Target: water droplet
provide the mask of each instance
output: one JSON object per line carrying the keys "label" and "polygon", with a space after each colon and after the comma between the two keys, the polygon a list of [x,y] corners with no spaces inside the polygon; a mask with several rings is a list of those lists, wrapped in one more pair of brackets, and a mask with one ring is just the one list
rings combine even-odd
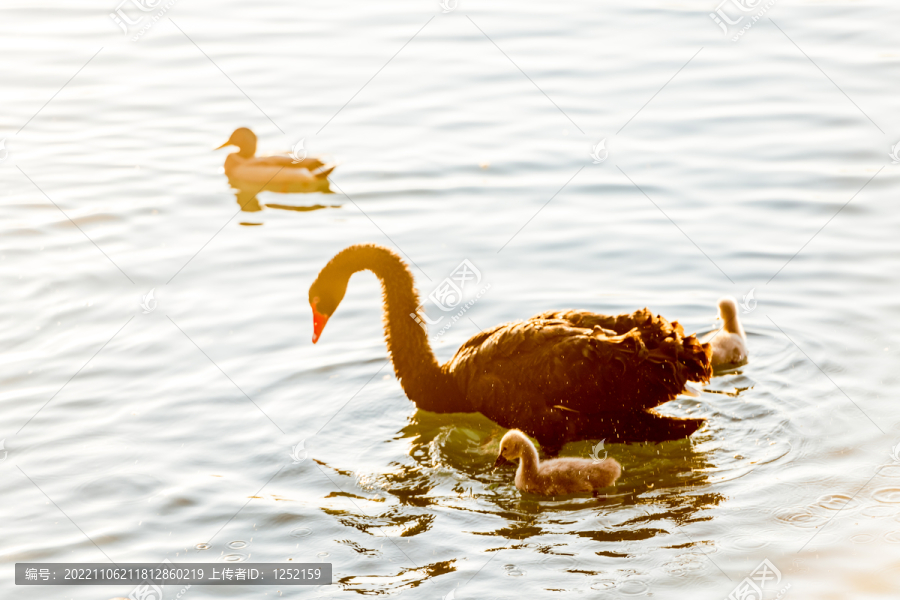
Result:
{"label": "water droplet", "polygon": [[676,576],[686,576],[693,575],[693,572],[702,569],[706,563],[705,557],[701,554],[688,553],[677,557],[671,562],[665,565],[665,570],[669,573]]}
{"label": "water droplet", "polygon": [[896,513],[897,511],[896,507],[880,505],[871,505],[862,509],[861,514],[862,514],[868,517],[877,518],[889,517]]}
{"label": "water droplet", "polygon": [[220,559],[227,562],[242,562],[246,560],[247,556],[237,553],[226,555]]}
{"label": "water droplet", "polygon": [[514,577],[520,577],[525,575],[525,572],[520,569],[515,565],[508,564],[503,567],[506,572],[507,576]]}
{"label": "water droplet", "polygon": [[829,510],[840,510],[856,506],[858,503],[852,498],[844,494],[829,494],[819,498],[816,505]]}
{"label": "water droplet", "polygon": [[883,537],[885,541],[889,543],[900,544],[900,531],[894,531],[886,533]]}
{"label": "water droplet", "polygon": [[873,493],[872,497],[876,500],[883,503],[900,503],[900,488],[892,487],[894,488],[882,488]]}
{"label": "water droplet", "polygon": [[856,534],[849,539],[855,543],[868,543],[874,540],[876,536],[866,533]]}
{"label": "water droplet", "polygon": [[768,545],[768,541],[758,536],[742,536],[734,539],[733,544],[735,547],[741,550],[754,550],[759,549]]}
{"label": "water droplet", "polygon": [[613,589],[617,586],[617,582],[613,580],[605,579],[607,580],[600,580],[594,583],[590,587],[594,590],[608,590]]}
{"label": "water droplet", "polygon": [[778,521],[790,525],[803,528],[808,528],[815,527],[821,524],[826,520],[825,516],[812,512],[808,507],[791,507],[776,511],[775,516]]}
{"label": "water droplet", "polygon": [[247,542],[240,540],[235,540],[237,541],[228,542],[230,543],[226,544],[228,548],[235,549],[241,549],[247,547]]}
{"label": "water droplet", "polygon": [[565,572],[570,571],[577,568],[578,564],[575,556],[550,554],[541,559],[539,564],[544,568]]}
{"label": "water droplet", "polygon": [[634,596],[643,595],[649,590],[649,585],[643,581],[635,580],[630,580],[623,583],[619,588],[620,593],[624,595]]}
{"label": "water droplet", "polygon": [[293,529],[289,534],[294,537],[305,537],[311,535],[311,529],[304,527],[300,527]]}
{"label": "water droplet", "polygon": [[887,477],[900,477],[900,465],[896,464],[891,464],[887,465],[881,466],[878,472],[879,475]]}
{"label": "water droplet", "polygon": [[206,543],[199,543],[195,545],[195,549],[200,550],[206,550],[210,548],[210,544]]}
{"label": "water droplet", "polygon": [[719,552],[719,547],[715,545],[714,541],[708,540],[704,540],[696,543],[693,547],[693,552],[698,553],[707,554],[705,555],[715,554]]}

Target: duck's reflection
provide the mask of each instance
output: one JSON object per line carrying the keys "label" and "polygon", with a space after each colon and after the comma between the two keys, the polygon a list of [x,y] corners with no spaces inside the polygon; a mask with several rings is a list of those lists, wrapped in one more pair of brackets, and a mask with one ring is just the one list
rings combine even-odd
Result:
{"label": "duck's reflection", "polygon": [[[256,195],[261,191],[277,191],[275,190],[266,189],[260,190],[257,185],[256,189],[250,189],[252,186],[244,186],[244,189],[236,187],[242,183],[228,179],[235,191],[235,195],[236,201],[242,212],[250,213],[261,212],[266,208],[298,212],[307,212],[330,208],[339,208],[341,205],[332,205],[317,203],[310,205],[300,205],[276,203],[261,203]],[[320,184],[318,189],[314,190],[291,192],[281,192],[297,194],[317,192],[328,194],[334,193],[329,187],[329,181],[324,179],[324,184]]]}
{"label": "duck's reflection", "polygon": [[[306,212],[328,208],[339,208],[340,205],[333,205],[317,204],[302,206],[304,205],[292,205],[277,203],[261,203],[258,198],[257,195],[260,190],[244,190],[238,189],[235,194],[237,203],[243,212],[257,212],[262,211],[264,207],[268,208],[293,211],[298,212]],[[329,189],[327,189],[327,180],[325,190],[316,190],[329,194],[334,193]],[[311,193],[309,192],[292,192],[295,193]]]}

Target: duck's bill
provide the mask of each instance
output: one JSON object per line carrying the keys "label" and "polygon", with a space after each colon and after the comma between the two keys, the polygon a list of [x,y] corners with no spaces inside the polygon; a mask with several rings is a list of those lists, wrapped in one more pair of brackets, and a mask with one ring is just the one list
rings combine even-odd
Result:
{"label": "duck's bill", "polygon": [[501,455],[499,455],[496,460],[493,466],[494,470],[495,469],[508,463],[510,462]]}
{"label": "duck's bill", "polygon": [[226,147],[232,144],[230,140],[216,148],[214,149],[217,150],[218,150]]}

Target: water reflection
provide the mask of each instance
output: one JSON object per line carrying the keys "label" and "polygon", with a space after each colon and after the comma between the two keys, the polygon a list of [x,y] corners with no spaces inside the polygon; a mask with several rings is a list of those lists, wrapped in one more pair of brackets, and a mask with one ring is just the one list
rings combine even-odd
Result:
{"label": "water reflection", "polygon": [[[271,189],[267,186],[262,189],[257,186],[229,179],[229,183],[236,189],[235,195],[236,201],[242,212],[253,213],[262,211],[266,208],[297,212],[307,212],[330,208],[340,208],[340,205],[329,205],[318,203],[310,205],[300,205],[276,203],[261,203],[256,195],[261,191],[274,191],[278,193],[290,193],[295,194],[319,192],[319,193],[332,194],[328,179],[317,180],[316,189],[291,192],[283,192]],[[263,223],[239,222],[244,226],[259,226]],[[236,187],[243,184],[243,188]]]}
{"label": "water reflection", "polygon": [[[234,187],[236,183],[243,184],[242,182],[235,182],[229,179],[229,182],[236,190],[235,194],[236,202],[243,212],[258,212],[263,210],[263,207],[300,212],[305,212],[327,208],[337,208],[341,205],[331,205],[315,204],[307,206],[300,206],[291,204],[271,203],[261,203],[256,195],[262,191],[275,191],[265,187],[261,189],[257,186],[247,185],[243,188]],[[302,194],[318,192],[328,194],[335,193],[330,189],[328,180],[321,180],[324,182],[316,187],[319,188],[305,191],[287,192],[277,192],[280,193]]]}
{"label": "water reflection", "polygon": [[455,561],[441,561],[414,568],[404,568],[398,571],[396,575],[350,576],[341,577],[336,581],[346,590],[368,595],[372,593],[368,590],[378,590],[377,594],[395,595],[406,589],[416,588],[429,579],[456,571]]}
{"label": "water reflection", "polygon": [[[698,440],[681,440],[659,444],[608,444],[607,449],[625,468],[618,485],[597,499],[586,494],[557,497],[543,497],[520,492],[514,486],[514,466],[492,469],[504,430],[479,414],[438,414],[418,410],[396,436],[363,451],[374,461],[351,473],[325,463],[320,465],[335,476],[352,477],[356,486],[354,494],[336,493],[328,497],[352,496],[353,504],[320,506],[320,510],[342,525],[379,538],[397,539],[439,530],[435,521],[448,510],[491,516],[486,522],[502,522],[489,528],[479,527],[462,533],[485,538],[481,545],[498,536],[511,542],[491,550],[537,547],[544,559],[565,566],[564,570],[596,575],[592,562],[570,558],[586,539],[591,540],[594,557],[627,558],[647,551],[647,540],[659,537],[658,547],[671,547],[670,534],[678,536],[680,527],[705,518],[701,512],[724,503],[725,496],[710,490],[710,475],[722,472],[713,459],[714,450],[698,450]],[[397,565],[393,575],[343,577],[339,583],[358,593],[385,593],[387,589],[414,587],[423,579],[440,573],[431,572],[436,565],[452,563],[439,563],[410,570]],[[681,548],[701,554],[716,550],[705,546],[709,541],[684,539]],[[562,455],[590,456],[590,442],[566,445]],[[554,535],[553,544],[526,542],[543,535]],[[364,555],[380,552],[363,544],[353,549]],[[508,576],[522,569],[514,564]],[[560,543],[561,534],[571,538]],[[394,458],[385,461],[385,451]],[[366,466],[377,471],[365,473]]]}

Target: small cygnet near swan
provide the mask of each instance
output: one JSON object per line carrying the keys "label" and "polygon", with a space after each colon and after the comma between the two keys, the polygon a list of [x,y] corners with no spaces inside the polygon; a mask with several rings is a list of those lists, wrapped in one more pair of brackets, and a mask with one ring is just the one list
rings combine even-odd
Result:
{"label": "small cygnet near swan", "polygon": [[748,353],[746,335],[738,317],[738,308],[736,300],[731,297],[724,297],[718,301],[719,315],[723,322],[722,330],[708,334],[701,342],[711,344],[712,350],[711,363],[713,367],[729,364],[739,364],[747,361]]}
{"label": "small cygnet near swan", "polygon": [[495,467],[518,458],[520,462],[515,477],[515,486],[521,491],[542,495],[562,495],[589,492],[613,485],[620,476],[622,469],[620,464],[612,458],[606,458],[598,461],[589,459],[573,458],[562,458],[540,461],[537,450],[529,438],[519,430],[514,429],[507,432],[501,440],[499,455],[495,463]]}

